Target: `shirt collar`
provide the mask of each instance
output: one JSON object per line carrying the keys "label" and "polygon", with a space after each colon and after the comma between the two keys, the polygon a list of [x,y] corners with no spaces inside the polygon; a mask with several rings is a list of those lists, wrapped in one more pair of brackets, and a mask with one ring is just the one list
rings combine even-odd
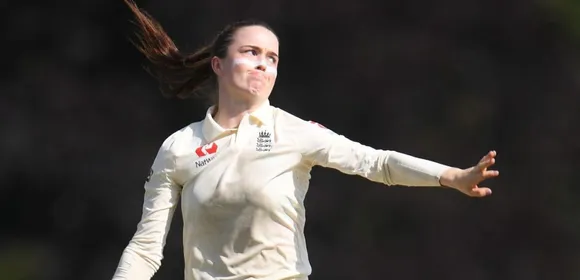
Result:
{"label": "shirt collar", "polygon": [[[202,122],[202,132],[204,136],[208,142],[212,142],[222,135],[228,133],[233,133],[237,131],[237,128],[225,129],[222,127],[213,119],[212,114],[214,110],[215,106],[212,106],[207,110],[205,119]],[[272,108],[270,105],[269,100],[266,100],[259,108],[249,114],[250,121],[256,121],[261,124],[266,125],[271,125],[273,121]]]}
{"label": "shirt collar", "polygon": [[251,113],[249,114],[253,119],[258,121],[262,123],[260,124],[267,125],[271,125],[273,121],[272,107],[270,105],[269,100],[266,100],[261,106]]}

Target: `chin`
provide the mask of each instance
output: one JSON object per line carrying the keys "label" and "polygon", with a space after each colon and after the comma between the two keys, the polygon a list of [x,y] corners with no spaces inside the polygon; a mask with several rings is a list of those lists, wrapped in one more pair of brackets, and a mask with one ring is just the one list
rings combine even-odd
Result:
{"label": "chin", "polygon": [[245,99],[253,101],[259,100],[266,99],[269,97],[271,90],[266,89],[268,88],[263,88],[259,89],[246,86],[239,86],[236,91],[236,96],[237,94],[238,98]]}
{"label": "chin", "polygon": [[254,96],[258,96],[261,95],[261,91],[257,89],[248,89],[247,91],[250,95]]}
{"label": "chin", "polygon": [[245,95],[249,96],[250,97],[257,98],[264,97],[269,95],[269,92],[266,90],[262,89],[262,90],[250,88],[244,90]]}

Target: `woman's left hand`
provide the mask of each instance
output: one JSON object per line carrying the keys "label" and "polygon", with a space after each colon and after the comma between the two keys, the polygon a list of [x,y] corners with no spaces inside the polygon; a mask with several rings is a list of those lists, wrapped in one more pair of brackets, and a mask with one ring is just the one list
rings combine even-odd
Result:
{"label": "woman's left hand", "polygon": [[496,151],[490,151],[480,160],[478,164],[472,167],[465,169],[451,168],[445,171],[441,176],[440,181],[441,185],[453,188],[471,197],[484,197],[492,194],[492,190],[486,187],[480,187],[478,184],[486,179],[497,177],[499,175],[499,171],[495,170],[488,170],[489,167],[495,163]]}

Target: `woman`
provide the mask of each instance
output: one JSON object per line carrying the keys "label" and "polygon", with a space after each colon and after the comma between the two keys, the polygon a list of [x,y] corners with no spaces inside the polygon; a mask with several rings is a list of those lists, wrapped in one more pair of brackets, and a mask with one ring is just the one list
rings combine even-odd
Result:
{"label": "woman", "polygon": [[238,22],[226,27],[211,44],[190,55],[181,53],[156,21],[138,9],[131,0],[125,0],[135,15],[141,31],[138,47],[151,63],[153,72],[165,86],[165,94],[186,98],[206,89],[214,89],[215,104],[208,109],[205,119],[191,124],[168,137],[161,146],[146,182],[142,217],[136,232],[123,253],[113,279],[150,279],[160,266],[164,244],[178,199],[182,202],[185,279],[307,279],[311,272],[304,236],[305,211],[303,201],[307,191],[311,168],[315,165],[334,168],[348,174],[355,174],[386,185],[427,186],[445,186],[454,188],[470,196],[481,197],[491,194],[491,189],[476,186],[484,179],[499,176],[497,171],[487,170],[495,161],[496,152],[492,151],[485,155],[475,167],[459,169],[392,151],[377,150],[352,141],[312,122],[305,121],[269,104],[268,99],[276,81],[278,61],[278,38],[265,23],[246,21]]}

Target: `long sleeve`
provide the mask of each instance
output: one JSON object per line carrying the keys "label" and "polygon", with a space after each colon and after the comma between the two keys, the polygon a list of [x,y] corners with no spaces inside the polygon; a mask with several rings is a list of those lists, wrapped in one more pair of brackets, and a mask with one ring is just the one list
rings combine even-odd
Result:
{"label": "long sleeve", "polygon": [[137,226],[136,232],[123,252],[119,263],[112,280],[147,280],[151,278],[160,267],[163,256],[163,249],[175,209],[179,199],[181,188],[173,179],[175,167],[175,160],[170,150],[171,142],[169,137],[161,147],[154,161],[144,186],[145,192],[141,218]]}
{"label": "long sleeve", "polygon": [[375,149],[350,140],[319,125],[307,122],[303,122],[300,134],[302,138],[301,142],[304,148],[304,155],[316,165],[335,169],[346,174],[357,175],[364,177],[372,181],[390,185],[417,186],[441,186],[439,181],[441,174],[450,167],[448,166],[428,160],[415,157],[394,151]]}

